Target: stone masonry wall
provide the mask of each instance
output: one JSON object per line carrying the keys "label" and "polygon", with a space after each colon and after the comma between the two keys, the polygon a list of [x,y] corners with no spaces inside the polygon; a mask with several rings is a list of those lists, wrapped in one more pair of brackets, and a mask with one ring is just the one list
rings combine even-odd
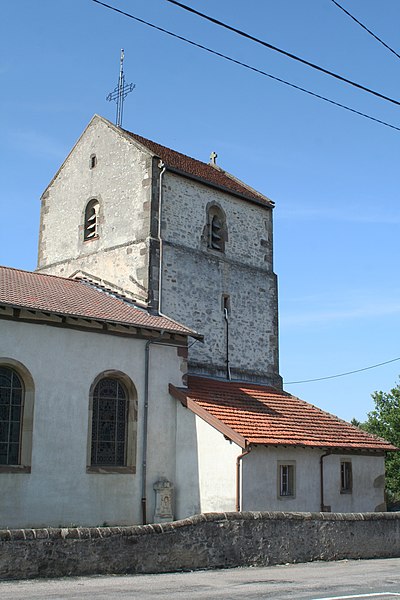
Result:
{"label": "stone masonry wall", "polygon": [[400,557],[400,513],[370,513],[356,514],[267,512],[263,513],[209,513],[170,523],[130,527],[114,527],[27,530],[0,530],[0,579],[16,579],[40,577],[57,577],[70,575],[141,573],[157,573],[184,570],[222,568],[253,565],[257,566],[323,560]]}
{"label": "stone masonry wall", "polygon": [[[167,171],[164,177],[162,218],[163,260],[162,310],[170,316],[201,332],[204,336],[204,344],[195,344],[190,350],[189,357],[190,371],[200,373],[226,377],[226,324],[223,307],[223,296],[229,296],[229,360],[233,379],[253,380],[279,386],[277,296],[277,286],[272,261],[272,212],[270,208],[260,206]],[[223,253],[208,248],[207,212],[210,206],[218,206],[226,216],[227,239]]]}

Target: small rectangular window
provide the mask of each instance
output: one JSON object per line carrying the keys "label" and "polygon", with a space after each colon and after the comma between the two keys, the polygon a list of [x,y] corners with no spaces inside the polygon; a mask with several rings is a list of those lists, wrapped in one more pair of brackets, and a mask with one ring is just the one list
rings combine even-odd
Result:
{"label": "small rectangular window", "polygon": [[295,462],[291,463],[279,463],[278,468],[279,486],[278,493],[280,498],[287,497],[295,497]]}
{"label": "small rectangular window", "polygon": [[342,460],[340,468],[341,482],[341,486],[340,493],[352,493],[352,464],[350,461],[346,461]]}

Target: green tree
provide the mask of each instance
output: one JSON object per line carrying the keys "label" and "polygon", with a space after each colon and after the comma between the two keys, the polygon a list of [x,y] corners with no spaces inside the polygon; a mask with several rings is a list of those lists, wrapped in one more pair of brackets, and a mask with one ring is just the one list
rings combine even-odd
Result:
{"label": "green tree", "polygon": [[[367,422],[359,424],[361,428],[369,432],[384,438],[395,446],[400,448],[400,383],[388,392],[376,391],[371,395],[376,407],[368,414]],[[388,452],[386,460],[386,486],[387,500],[389,505],[394,503],[400,501],[400,452]]]}

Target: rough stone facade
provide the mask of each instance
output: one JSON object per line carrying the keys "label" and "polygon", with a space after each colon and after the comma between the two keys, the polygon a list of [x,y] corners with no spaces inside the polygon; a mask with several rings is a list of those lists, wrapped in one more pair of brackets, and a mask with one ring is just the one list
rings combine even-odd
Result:
{"label": "rough stone facade", "polygon": [[[194,181],[166,172],[164,179],[162,217],[163,259],[162,292],[162,310],[167,314],[188,324],[205,335],[204,344],[197,344],[191,349],[190,362],[192,372],[227,377],[227,325],[224,313],[224,297],[229,304],[229,362],[232,378],[237,379],[261,381],[278,385],[278,338],[276,277],[272,269],[272,212],[270,208],[259,206]],[[207,216],[210,206],[218,206],[226,216],[227,239],[223,253],[208,248],[208,237]]]}
{"label": "rough stone facade", "polygon": [[[195,329],[204,335],[204,343],[194,345],[189,354],[189,365],[192,372],[226,378],[228,361],[233,379],[256,381],[279,386],[277,287],[272,261],[272,208],[268,205],[262,206],[183,175],[161,170],[158,158],[124,132],[96,115],[43,195],[40,232],[38,271],[70,277],[78,270],[127,291],[136,298]],[[226,216],[226,236],[224,253],[208,248],[209,233],[207,217],[210,207],[216,207]],[[85,208],[91,199],[99,200],[99,235],[95,240],[83,241]],[[225,320],[224,306],[229,306],[229,331]],[[161,185],[161,224],[159,229],[160,181]],[[95,154],[97,162],[92,169],[90,159]]]}
{"label": "rough stone facade", "polygon": [[262,513],[242,513],[202,514],[177,522],[130,527],[118,527],[0,530],[0,579],[19,579],[73,575],[143,573],[157,573],[185,570],[267,565],[324,560],[400,557],[400,513],[381,513],[347,514],[266,512]]}

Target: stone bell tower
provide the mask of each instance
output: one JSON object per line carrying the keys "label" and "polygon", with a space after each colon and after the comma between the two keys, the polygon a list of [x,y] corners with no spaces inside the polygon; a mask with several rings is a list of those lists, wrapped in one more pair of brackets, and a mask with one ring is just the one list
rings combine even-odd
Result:
{"label": "stone bell tower", "polygon": [[38,271],[68,277],[78,275],[87,277],[183,323],[204,335],[204,343],[195,343],[189,352],[189,368],[192,373],[222,378],[260,382],[279,387],[277,295],[276,277],[273,271],[272,220],[273,203],[269,199],[227,173],[217,165],[215,152],[208,163],[203,163],[115,126],[105,119],[95,115],[42,196]]}

